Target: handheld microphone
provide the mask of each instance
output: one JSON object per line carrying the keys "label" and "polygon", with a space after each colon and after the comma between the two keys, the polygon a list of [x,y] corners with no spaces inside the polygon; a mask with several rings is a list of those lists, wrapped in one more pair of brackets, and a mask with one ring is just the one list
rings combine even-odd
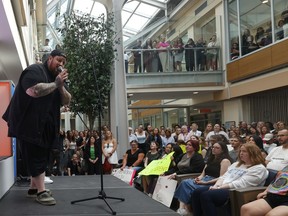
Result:
{"label": "handheld microphone", "polygon": [[57,72],[61,73],[64,69],[62,66],[60,66],[57,68]]}
{"label": "handheld microphone", "polygon": [[[61,73],[64,69],[62,66],[58,66],[60,67],[57,67],[57,72]],[[68,85],[70,84],[70,80],[64,80],[64,83]]]}

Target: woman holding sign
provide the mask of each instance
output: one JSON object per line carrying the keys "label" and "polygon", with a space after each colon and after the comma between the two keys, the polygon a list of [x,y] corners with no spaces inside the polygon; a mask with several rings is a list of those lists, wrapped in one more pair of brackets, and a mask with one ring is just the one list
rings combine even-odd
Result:
{"label": "woman holding sign", "polygon": [[[154,160],[160,159],[161,155],[158,151],[159,145],[157,142],[153,141],[152,141],[150,145],[150,150],[148,151],[144,160],[144,167],[147,167],[148,164]],[[141,175],[142,181],[143,192],[146,194],[148,194],[148,187],[151,180],[152,178],[153,180],[153,175],[151,176],[147,176],[143,175],[142,177]]]}

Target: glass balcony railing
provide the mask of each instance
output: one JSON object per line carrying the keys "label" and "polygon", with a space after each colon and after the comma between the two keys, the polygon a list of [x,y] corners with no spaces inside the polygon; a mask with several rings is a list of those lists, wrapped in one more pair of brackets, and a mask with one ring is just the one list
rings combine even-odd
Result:
{"label": "glass balcony railing", "polygon": [[205,47],[197,47],[183,50],[170,48],[165,50],[157,49],[133,49],[125,50],[126,59],[125,64],[126,78],[127,88],[138,88],[158,86],[161,85],[161,87],[174,85],[175,86],[216,86],[223,85],[225,79],[222,66],[221,53],[221,49],[218,47],[209,48]]}
{"label": "glass balcony railing", "polygon": [[176,72],[209,71],[213,71],[222,70],[220,48],[218,47],[209,48],[205,47],[196,47],[194,48],[185,48],[181,50],[173,48],[162,50],[164,49],[129,49],[125,50],[126,54],[127,54],[125,64],[126,62],[126,73],[146,73],[169,72]]}

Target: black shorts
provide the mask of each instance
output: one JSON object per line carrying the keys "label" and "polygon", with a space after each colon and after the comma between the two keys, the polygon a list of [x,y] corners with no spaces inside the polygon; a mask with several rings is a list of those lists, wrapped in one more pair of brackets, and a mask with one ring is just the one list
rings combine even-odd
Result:
{"label": "black shorts", "polygon": [[23,159],[26,164],[28,173],[28,175],[30,175],[33,177],[39,176],[41,174],[46,171],[48,165],[50,149],[48,148],[44,148],[40,146],[24,141],[20,141]]}
{"label": "black shorts", "polygon": [[276,207],[281,205],[288,206],[288,196],[275,194],[269,193],[268,193],[266,197],[264,199],[271,207],[272,209]]}

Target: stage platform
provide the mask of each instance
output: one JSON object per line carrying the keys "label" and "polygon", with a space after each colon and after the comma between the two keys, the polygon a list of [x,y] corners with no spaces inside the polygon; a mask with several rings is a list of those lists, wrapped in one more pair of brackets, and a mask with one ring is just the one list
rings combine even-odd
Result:
{"label": "stage platform", "polygon": [[[47,184],[46,187],[52,191],[53,195],[57,202],[56,206],[43,206],[31,198],[26,197],[29,183],[24,181],[18,181],[0,201],[0,216],[18,216],[22,215],[29,216],[38,216],[42,215],[49,216],[86,216],[111,215],[110,209],[102,199],[97,199],[71,204],[72,201],[94,197],[97,197],[101,188],[100,180],[100,176],[93,175],[95,176],[61,176],[51,177],[55,183],[51,184]],[[143,193],[125,183],[113,176],[107,175],[103,175],[104,185],[104,191],[107,196],[124,198],[126,201],[107,199],[107,201],[113,210],[118,214],[115,215],[132,216],[142,215],[145,216],[153,215],[160,216],[177,216],[178,214],[164,205],[154,200]]]}

